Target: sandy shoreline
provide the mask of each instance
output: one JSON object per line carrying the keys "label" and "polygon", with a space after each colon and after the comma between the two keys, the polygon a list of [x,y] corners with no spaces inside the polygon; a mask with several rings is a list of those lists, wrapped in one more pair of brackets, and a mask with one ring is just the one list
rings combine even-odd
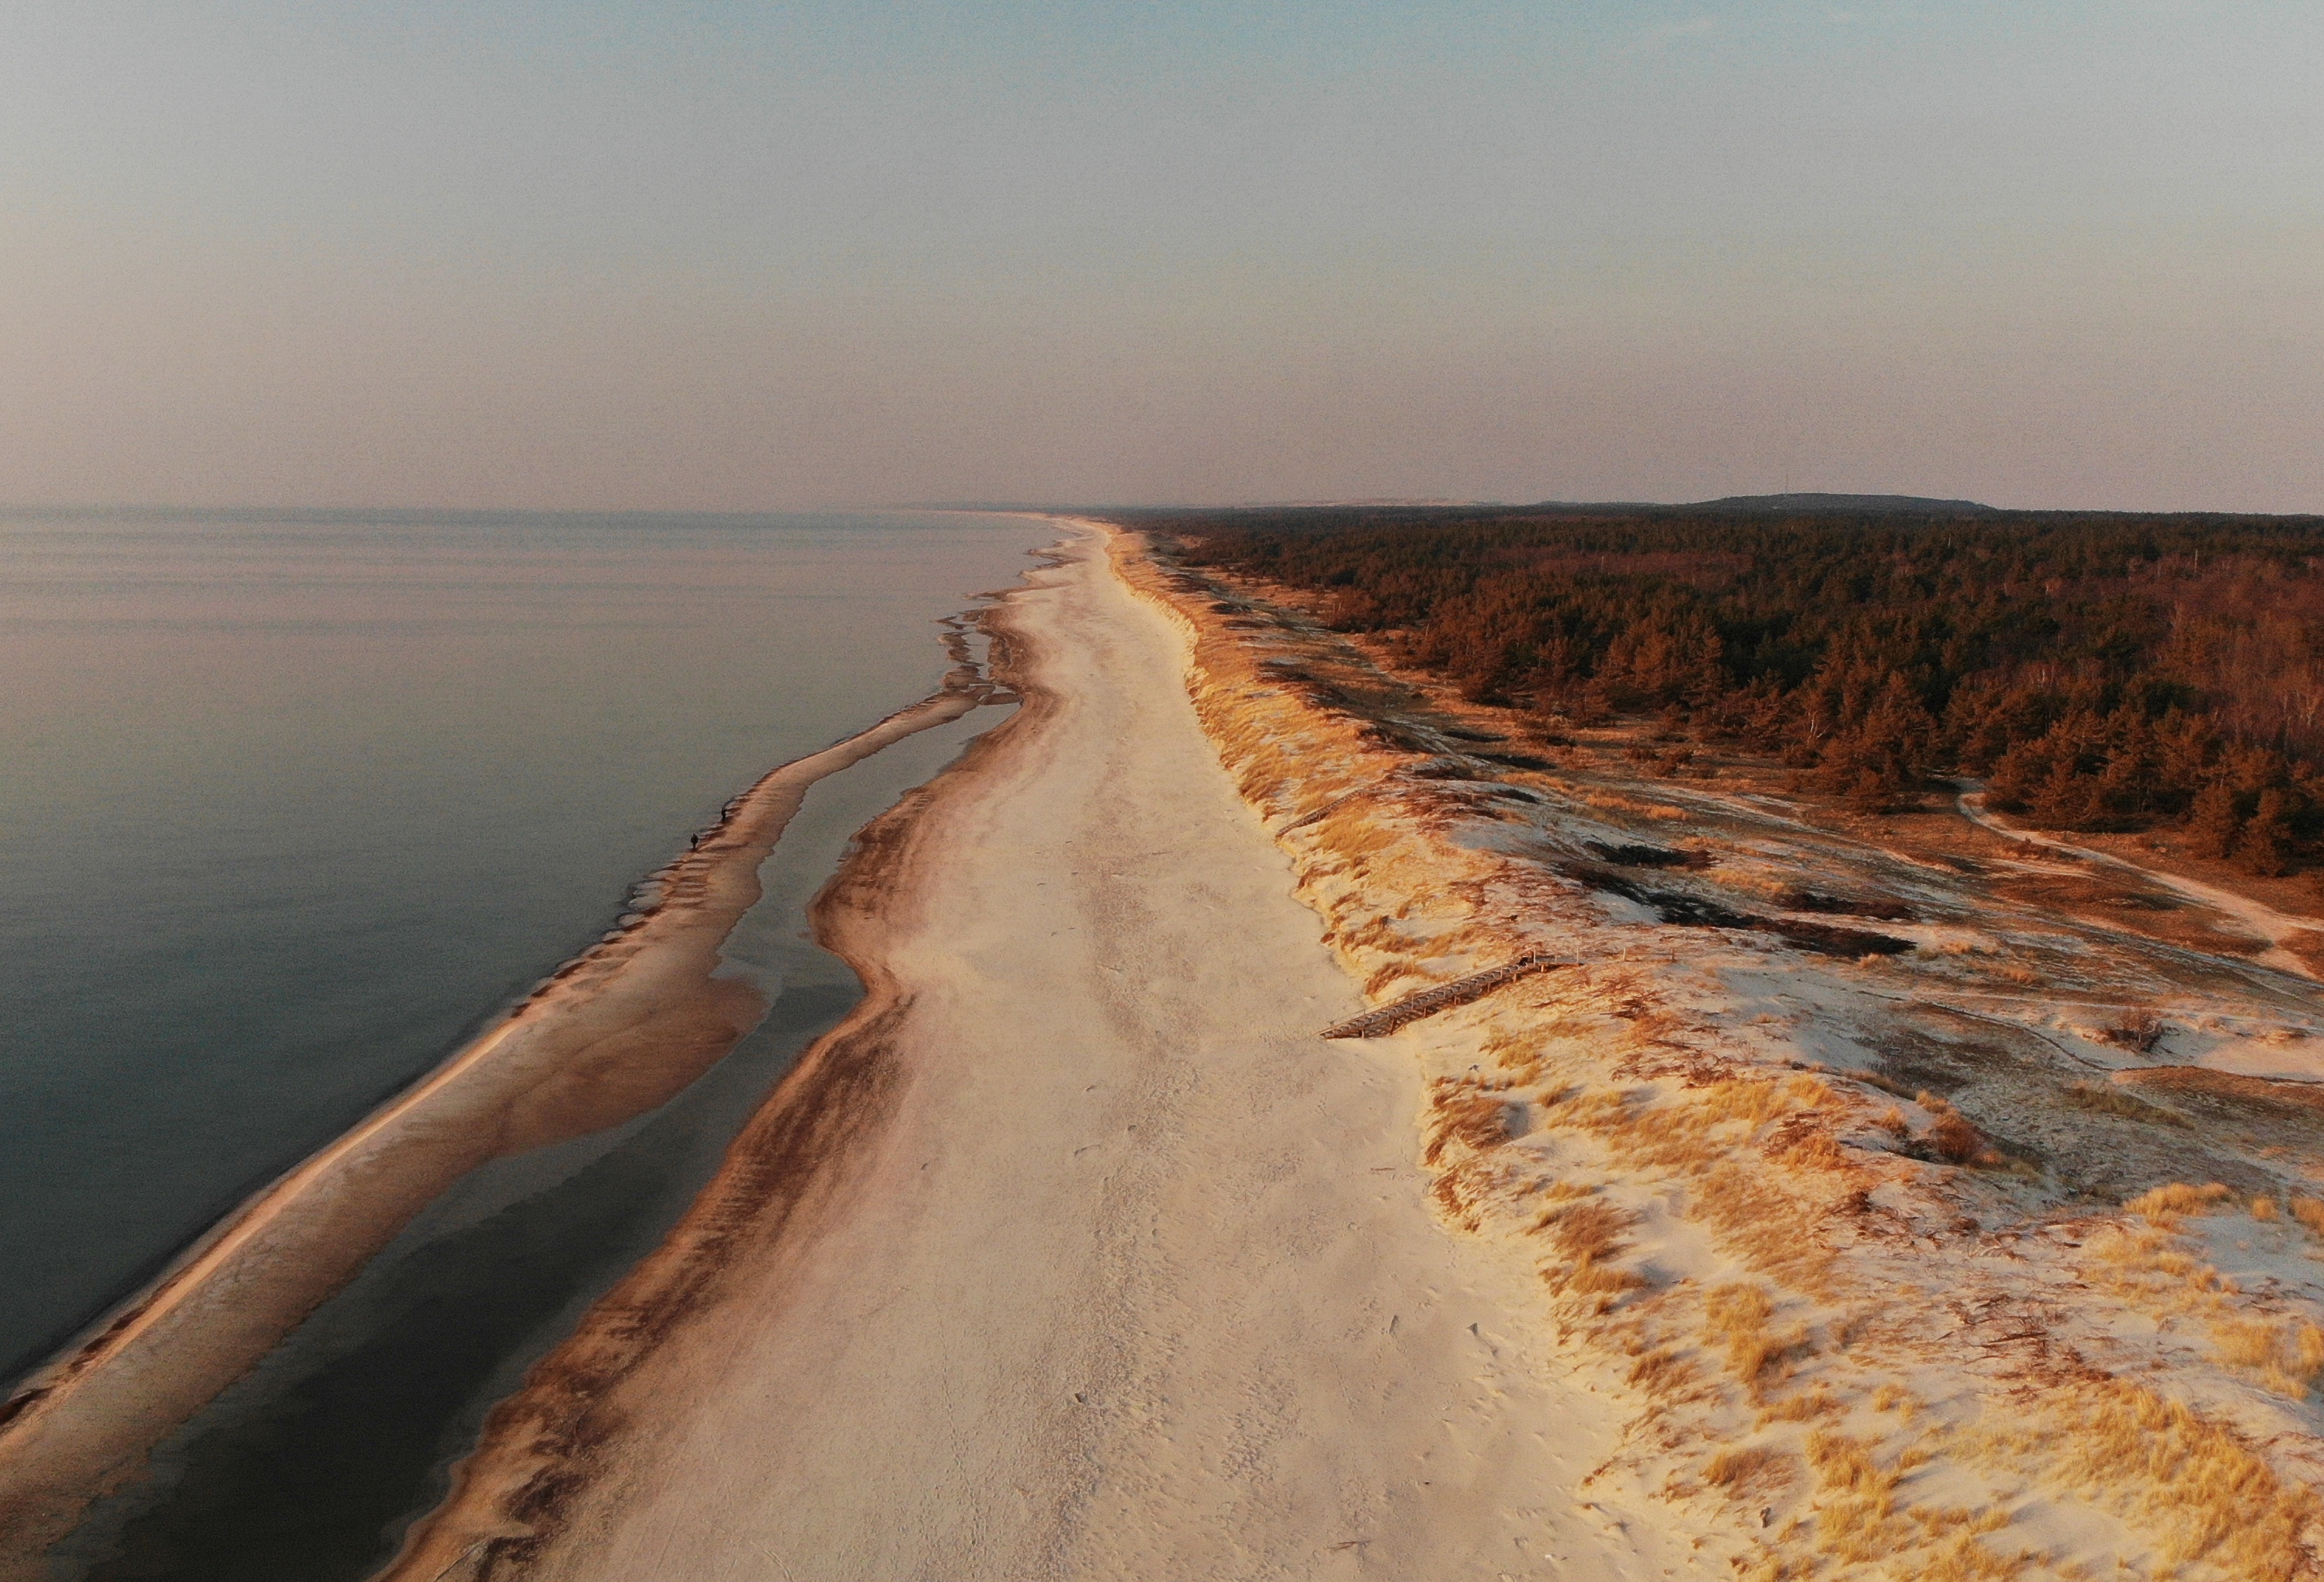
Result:
{"label": "sandy shoreline", "polygon": [[881,828],[826,898],[822,921],[876,992],[776,1101],[687,1226],[514,1398],[394,1579],[1211,1577],[1914,1577],[1969,1582],[2123,1575],[2227,1582],[2324,1576],[2324,1436],[2310,1387],[2324,1377],[2324,1161],[2309,1109],[2205,1066],[2310,1069],[2320,1029],[2272,975],[2199,952],[2200,927],[2126,932],[2087,874],[1954,845],[2005,842],[1972,823],[1853,823],[1775,794],[1653,776],[1620,747],[1491,754],[1540,722],[1454,697],[1314,619],[1296,591],[1235,582],[1096,526],[998,617],[1028,709]]}
{"label": "sandy shoreline", "polygon": [[954,670],[943,691],[816,754],[777,768],[729,804],[720,821],[640,889],[638,908],[607,938],[558,970],[524,1004],[360,1124],[253,1198],[90,1335],[16,1392],[0,1424],[0,1578],[43,1575],[40,1555],[90,1501],[133,1474],[151,1446],[240,1374],[378,1251],[445,1187],[484,1161],[602,1128],[656,1106],[717,1060],[765,1013],[761,995],[742,981],[715,976],[722,942],[759,895],[758,870],[811,785],[905,736],[973,711],[991,691],[973,671]]}
{"label": "sandy shoreline", "polygon": [[[529,1373],[522,1390],[493,1409],[446,1503],[413,1530],[385,1578],[488,1575],[531,1561],[595,1466],[597,1449],[629,1427],[628,1415],[602,1399],[653,1355],[694,1312],[716,1300],[741,1244],[785,1250],[786,1237],[812,1235],[816,1217],[846,1185],[855,1153],[877,1126],[895,1074],[888,1046],[904,996],[869,939],[906,901],[899,883],[913,844],[927,837],[941,803],[1046,706],[1043,695],[1018,687],[1018,715],[974,741],[945,776],[903,800],[861,833],[848,860],[811,908],[819,942],[849,963],[866,990],[852,1014],[808,1050],[732,1145],[717,1174],[662,1244],[593,1308],[576,1333]],[[1005,617],[987,617],[994,637],[993,674],[1010,684]]]}
{"label": "sandy shoreline", "polygon": [[1411,1154],[1418,1078],[1394,1053],[1314,1036],[1360,1005],[1272,843],[1234,791],[1186,700],[1185,634],[1113,575],[1094,529],[1000,608],[1002,665],[1028,706],[916,799],[881,820],[819,905],[819,926],[872,989],[857,1013],[797,1069],[681,1227],[496,1414],[453,1500],[412,1539],[393,1578],[751,1577],[1486,1576],[1581,1561],[1605,1525],[1569,1496],[1606,1448],[1588,1395],[1549,1382],[1545,1339],[1509,1333],[1529,1281],[1441,1233]]}
{"label": "sandy shoreline", "polygon": [[[1951,1582],[2166,1575],[2215,1582],[2324,1576],[2324,1161],[2311,1113],[2240,1069],[2312,1073],[2323,1032],[2292,980],[2201,951],[2202,925],[2119,927],[2117,871],[2045,861],[1958,816],[1866,823],[1733,782],[1649,777],[1620,744],[1493,754],[1538,722],[1452,695],[1312,618],[1291,592],[1220,578],[1097,523],[1069,523],[1073,540],[991,613],[995,672],[1025,707],[864,831],[813,914],[868,993],[778,1086],[681,1224],[494,1411],[448,1502],[410,1533],[392,1582],[752,1577],[1027,1582],[1037,1578],[1923,1577]],[[1880,933],[1766,926],[1797,910],[1878,921]]]}

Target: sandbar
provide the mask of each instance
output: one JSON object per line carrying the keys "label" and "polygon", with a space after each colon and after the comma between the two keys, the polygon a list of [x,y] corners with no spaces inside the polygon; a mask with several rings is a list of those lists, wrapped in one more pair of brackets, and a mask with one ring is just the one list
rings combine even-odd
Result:
{"label": "sandbar", "polygon": [[150,1447],[235,1379],[368,1261],[447,1186],[484,1161],[611,1125],[659,1106],[724,1056],[765,1013],[764,997],[746,981],[717,975],[723,941],[761,894],[759,870],[812,784],[906,735],[964,716],[993,692],[973,670],[955,668],[941,691],[825,750],[775,769],[728,805],[723,819],[641,888],[634,911],[604,939],[558,969],[521,1004],[411,1087],[252,1198],[0,1408],[0,1579],[45,1576],[41,1556],[90,1501],[134,1474]]}

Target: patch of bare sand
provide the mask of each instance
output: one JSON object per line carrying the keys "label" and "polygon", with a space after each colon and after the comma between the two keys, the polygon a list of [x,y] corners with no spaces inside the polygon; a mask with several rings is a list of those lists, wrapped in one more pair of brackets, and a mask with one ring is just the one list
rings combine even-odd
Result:
{"label": "patch of bare sand", "polygon": [[1414,1156],[1420,1081],[1400,1053],[1314,1036],[1361,1004],[1293,892],[1290,870],[1222,772],[1183,689],[1185,641],[1157,607],[1129,594],[1086,538],[1000,615],[1027,708],[916,804],[884,820],[822,907],[824,930],[864,971],[871,995],[777,1094],[692,1218],[499,1413],[456,1499],[410,1546],[393,1577],[906,1578],[1662,1576],[1656,1537],[1598,1512],[1577,1486],[1615,1447],[1594,1396],[1555,1377],[1529,1273],[1438,1227]]}

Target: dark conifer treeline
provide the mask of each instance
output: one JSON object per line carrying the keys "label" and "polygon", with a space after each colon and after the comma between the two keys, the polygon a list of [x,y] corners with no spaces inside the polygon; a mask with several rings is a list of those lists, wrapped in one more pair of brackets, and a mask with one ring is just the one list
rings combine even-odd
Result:
{"label": "dark conifer treeline", "polygon": [[1340,629],[1395,634],[1413,661],[1454,678],[1471,698],[1517,702],[1582,724],[1657,710],[1676,728],[1778,754],[1821,789],[1869,810],[1903,807],[1933,776],[1985,777],[1996,805],[2054,829],[2189,828],[2201,850],[2278,874],[2324,853],[2324,519],[2025,513],[1787,516],[1668,508],[1612,511],[1323,507],[1298,510],[1154,513],[1140,523],[1184,536],[1189,559],[1318,591]]}

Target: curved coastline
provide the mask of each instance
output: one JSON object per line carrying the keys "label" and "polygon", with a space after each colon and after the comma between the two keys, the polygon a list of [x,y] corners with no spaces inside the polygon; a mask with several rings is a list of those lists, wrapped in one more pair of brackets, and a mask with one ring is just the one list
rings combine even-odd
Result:
{"label": "curved coastline", "polygon": [[1612,1449],[1584,1393],[1559,1386],[1505,1330],[1538,1289],[1535,1272],[1486,1260],[1443,1232],[1414,1154],[1423,1080],[1403,1050],[1316,1036],[1361,1003],[1272,840],[1238,791],[1187,695],[1188,633],[1123,574],[1102,524],[1078,523],[1077,543],[998,616],[1002,667],[1028,706],[873,827],[817,903],[818,933],[867,983],[866,1000],[786,1078],[678,1229],[499,1406],[447,1500],[375,1582],[600,1582],[612,1577],[754,1575],[853,1578],[1313,1575],[1371,1558],[1399,1575],[1491,1574],[1539,1524],[1536,1504]]}
{"label": "curved coastline", "polygon": [[558,968],[506,1016],[331,1143],[255,1194],[23,1386],[0,1410],[0,1578],[42,1576],[42,1556],[90,1503],[132,1476],[152,1446],[240,1375],[376,1254],[446,1186],[486,1161],[600,1129],[655,1107],[714,1064],[765,1014],[763,997],[744,982],[715,976],[725,938],[760,895],[758,871],[813,784],[913,734],[961,717],[996,696],[973,663],[956,662],[938,692],[821,751],[773,769],[733,800],[686,853],[643,881],[622,925]]}
{"label": "curved coastline", "polygon": [[[1949,973],[1947,952],[1831,964],[1595,902],[1529,855],[1593,830],[1665,838],[1683,816],[1712,846],[1986,921],[1990,893],[1860,838],[1732,802],[1665,809],[1622,767],[1475,779],[1533,791],[1497,811],[1428,777],[1343,816],[1350,792],[1431,754],[1413,732],[1485,718],[1435,693],[1391,691],[1366,653],[1303,615],[1113,539],[1110,557],[1084,541],[996,623],[1032,723],[1000,730],[878,822],[817,902],[816,924],[868,990],[754,1117],[687,1219],[499,1407],[448,1500],[377,1582],[585,1582],[732,1574],[838,1578],[1507,1574],[1513,1554],[1579,1579],[1919,1559],[1925,1570],[2161,1564],[2190,1576],[2307,1575],[2319,1510],[2300,1395],[2120,1320],[2154,1311],[2064,1254],[2125,1232],[2085,1185],[2039,1198],[2018,1170],[1860,1141],[1911,1138],[1894,1078],[1811,1060],[1835,1033],[1865,1047],[1952,1048],[1867,973]],[[1359,1003],[1553,947],[1584,967],[1377,1040],[1325,1041]],[[2220,1237],[2271,1283],[2250,1312],[2277,1322],[2276,1291],[2315,1310],[2276,1146],[2214,1133],[2266,1195]],[[2083,1148],[2133,1154],[2137,1185],[2209,1179],[2200,1116],[2066,1101]],[[2004,1125],[2080,1077],[1989,1045],[1951,1102],[1913,1103]],[[2175,1186],[2129,1202],[2142,1247],[2175,1257],[2179,1193],[2237,1215],[2240,1191]],[[1854,1506],[1848,1492],[1931,1464],[1979,1503]],[[1783,1476],[1720,1494],[1745,1435]],[[2018,1460],[1948,1437],[1952,1421],[2016,1436]],[[1974,1306],[1899,1304],[1936,1280]],[[2108,1449],[2153,1440],[2170,1476]],[[1996,1364],[1991,1347],[2032,1340],[2036,1362]],[[2161,958],[2088,953],[2112,971]]]}
{"label": "curved coastline", "polygon": [[948,768],[867,826],[809,909],[817,939],[858,975],[866,993],[847,1017],[807,1050],[731,1145],[716,1174],[665,1241],[591,1309],[574,1333],[530,1371],[521,1388],[494,1407],[444,1503],[414,1526],[378,1582],[436,1582],[494,1575],[533,1559],[576,1494],[611,1471],[591,1454],[629,1425],[607,1395],[696,1311],[715,1300],[737,1254],[750,1249],[757,1273],[801,1253],[826,1212],[844,1200],[867,1143],[878,1132],[900,1077],[893,1038],[911,999],[887,962],[881,941],[909,905],[914,871],[942,851],[946,812],[973,800],[1003,762],[1032,748],[1058,702],[1027,673],[1024,634],[1003,592],[983,615],[991,647],[986,673],[1021,706],[1007,721],[977,737]]}

